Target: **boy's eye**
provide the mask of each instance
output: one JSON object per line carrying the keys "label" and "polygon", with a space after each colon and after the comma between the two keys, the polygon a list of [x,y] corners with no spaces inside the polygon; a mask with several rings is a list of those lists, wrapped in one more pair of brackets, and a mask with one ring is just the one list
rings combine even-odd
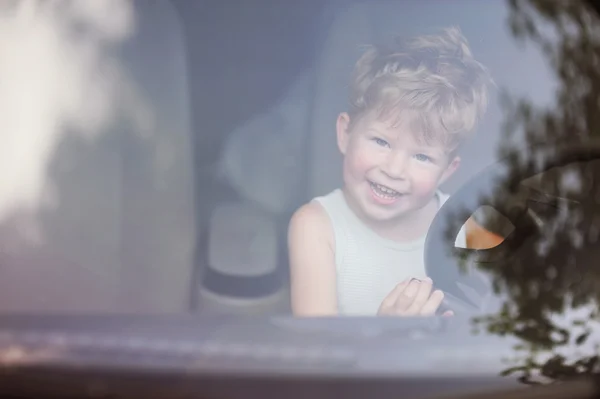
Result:
{"label": "boy's eye", "polygon": [[416,159],[422,162],[431,162],[433,161],[432,158],[424,154],[418,154],[414,156]]}
{"label": "boy's eye", "polygon": [[381,146],[389,147],[389,143],[386,141],[380,138],[375,137],[374,139],[373,137],[373,141],[377,144]]}

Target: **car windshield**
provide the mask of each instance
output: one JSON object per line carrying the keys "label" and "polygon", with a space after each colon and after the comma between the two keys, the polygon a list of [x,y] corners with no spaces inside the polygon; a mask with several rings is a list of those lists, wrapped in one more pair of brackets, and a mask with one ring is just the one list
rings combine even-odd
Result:
{"label": "car windshield", "polygon": [[[185,315],[204,320],[275,320],[283,330],[370,334],[389,339],[385,329],[439,322],[457,326],[453,347],[436,346],[436,364],[455,364],[463,373],[487,372],[524,383],[557,381],[599,370],[600,212],[600,10],[595,2],[517,0],[461,1],[204,1],[180,0],[128,1],[32,0],[0,4],[0,270],[0,317],[7,317],[4,332],[11,330],[10,321],[41,318],[59,329],[67,316],[126,316],[118,320]],[[472,362],[465,353],[482,337],[487,355]],[[427,372],[429,366],[411,365],[401,371]],[[391,373],[396,366],[383,362],[374,369]],[[259,339],[259,329],[239,339]],[[496,341],[509,349],[490,351]]]}

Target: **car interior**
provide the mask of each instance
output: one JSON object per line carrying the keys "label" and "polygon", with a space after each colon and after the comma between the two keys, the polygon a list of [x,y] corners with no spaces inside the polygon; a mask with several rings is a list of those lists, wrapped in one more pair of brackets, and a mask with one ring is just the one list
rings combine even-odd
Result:
{"label": "car interior", "polygon": [[[525,94],[540,102],[549,97],[552,79],[537,48],[521,48],[505,26],[506,10],[504,3],[439,3],[431,13],[421,2],[323,2],[310,5],[272,4],[242,6],[229,17],[228,7],[185,1],[134,2],[136,26],[130,38],[109,51],[128,73],[145,105],[151,130],[119,121],[108,128],[96,143],[84,143],[75,134],[62,138],[45,178],[56,185],[61,195],[59,208],[22,217],[40,219],[45,236],[42,245],[16,234],[24,222],[17,217],[1,229],[16,242],[4,251],[4,275],[0,283],[0,310],[15,312],[185,312],[251,314],[288,313],[286,233],[288,219],[299,205],[340,185],[340,159],[332,128],[337,114],[345,108],[347,77],[364,44],[375,42],[390,34],[413,35],[428,27],[458,25],[471,40],[473,51],[491,71],[498,89]],[[464,152],[462,167],[444,189],[450,193],[482,169],[498,160],[495,149],[501,133],[502,111],[496,95],[492,96],[488,114]],[[290,71],[263,64],[249,48],[226,52],[227,40],[237,40],[247,29],[251,33],[240,46],[264,47],[258,54],[268,54],[288,45],[296,63]],[[283,43],[269,37],[286,23],[282,18],[271,30],[251,20],[270,8],[273,22],[279,18],[277,12],[303,16]],[[211,8],[227,25],[211,25],[202,14]],[[246,105],[258,93],[262,107]],[[215,65],[229,56],[232,66]],[[304,39],[293,39],[291,34],[303,31]],[[311,24],[308,36],[300,23]],[[257,75],[257,81],[237,88]],[[260,94],[260,84],[271,94]],[[234,89],[242,92],[234,99]]]}
{"label": "car interior", "polygon": [[[338,186],[341,178],[332,122],[346,104],[345,81],[363,44],[375,42],[390,33],[412,35],[426,28],[456,24],[472,39],[473,50],[491,70],[497,86],[541,100],[546,99],[552,77],[543,73],[544,63],[535,48],[519,48],[505,26],[506,9],[502,1],[489,4],[436,4],[434,13],[418,2],[325,2],[308,5],[243,5],[226,25],[219,25],[221,38],[215,38],[216,27],[196,22],[211,5],[185,1],[135,2],[135,31],[112,54],[128,73],[145,104],[152,128],[147,133],[122,121],[111,125],[96,143],[81,142],[75,134],[62,138],[45,178],[54,183],[61,194],[60,208],[17,217],[1,229],[16,242],[4,251],[4,275],[0,283],[0,310],[15,312],[146,312],[289,313],[285,237],[289,217],[299,205]],[[302,42],[302,57],[291,73],[261,64],[260,58],[241,59],[212,79],[214,65],[204,60],[212,56],[224,60],[228,34],[235,39],[249,29],[254,47],[271,46],[261,51],[266,54],[288,44],[268,39],[271,32],[252,23],[253,15],[271,6],[274,20],[278,11],[291,8],[315,29]],[[462,167],[445,190],[450,193],[497,158],[494,152],[501,128],[501,109],[494,96],[487,116],[466,150]],[[19,236],[23,218],[38,218],[46,235],[41,245]],[[271,79],[270,99],[260,98],[264,109],[246,110],[243,103]],[[253,73],[263,81],[250,83],[236,103],[226,79],[239,74],[232,85],[251,79]],[[227,6],[214,6],[223,19]],[[222,91],[214,100],[202,94]],[[272,68],[258,75],[256,68]],[[224,248],[224,240],[235,243]]]}

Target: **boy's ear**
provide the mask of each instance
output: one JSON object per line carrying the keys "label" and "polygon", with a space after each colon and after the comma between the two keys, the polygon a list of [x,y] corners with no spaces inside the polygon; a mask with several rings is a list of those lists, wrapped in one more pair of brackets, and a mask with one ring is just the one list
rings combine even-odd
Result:
{"label": "boy's ear", "polygon": [[337,141],[338,147],[341,153],[345,155],[348,146],[349,138],[349,134],[350,116],[345,112],[341,112],[338,116],[336,123],[336,127]]}
{"label": "boy's ear", "polygon": [[461,159],[459,156],[455,156],[449,163],[442,175],[439,184],[442,184],[450,178],[459,167],[461,163]]}

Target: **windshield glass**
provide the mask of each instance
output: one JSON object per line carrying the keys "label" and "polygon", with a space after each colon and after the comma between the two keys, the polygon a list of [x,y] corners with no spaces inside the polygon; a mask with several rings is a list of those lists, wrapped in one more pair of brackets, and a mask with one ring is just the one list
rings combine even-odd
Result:
{"label": "windshield glass", "polygon": [[[475,335],[510,343],[510,359],[495,353],[489,357],[502,364],[497,373],[525,382],[557,380],[598,370],[600,191],[600,13],[591,2],[517,0],[424,2],[396,1],[235,2],[173,1],[41,1],[3,2],[0,7],[0,122],[3,135],[0,166],[0,315],[165,315],[281,317],[281,324],[296,329],[311,325],[305,318],[334,317],[323,329],[362,331],[370,326],[409,325],[416,317],[467,325],[458,347],[466,349]],[[360,327],[346,327],[339,319],[357,319]],[[454,360],[457,348],[437,352]],[[461,370],[478,371],[466,361]]]}

